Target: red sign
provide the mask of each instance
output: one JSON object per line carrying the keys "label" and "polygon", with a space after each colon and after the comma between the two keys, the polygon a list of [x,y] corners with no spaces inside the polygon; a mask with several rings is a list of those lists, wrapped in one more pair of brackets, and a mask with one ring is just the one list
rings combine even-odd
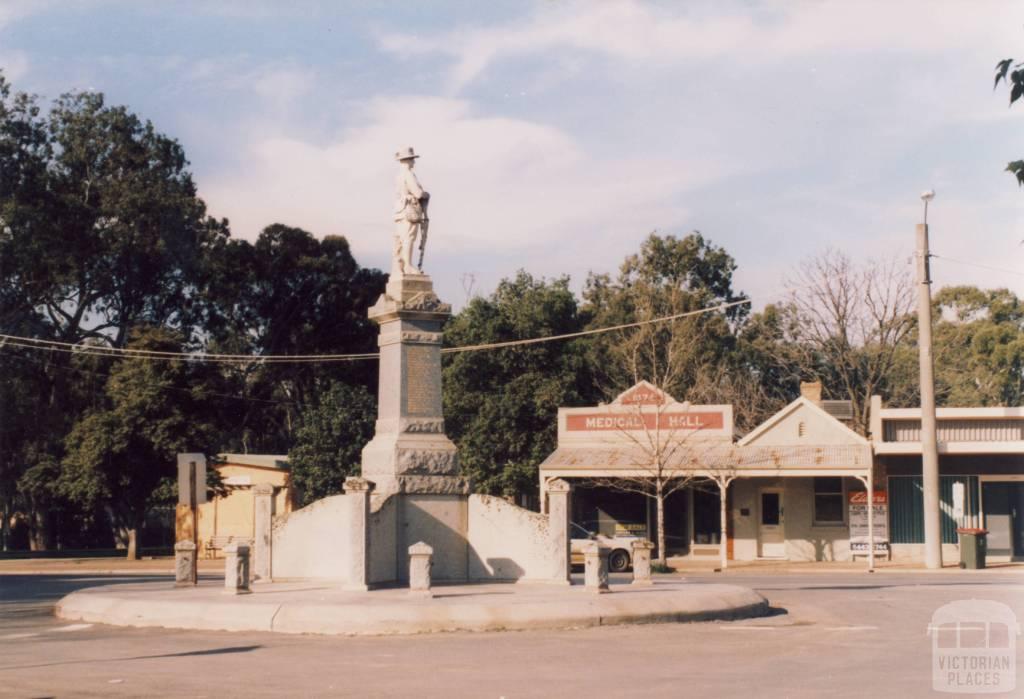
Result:
{"label": "red sign", "polygon": [[[849,496],[849,502],[852,504],[867,504],[868,497],[866,491],[852,491]],[[875,491],[873,498],[873,504],[878,505],[887,504],[887,491]]]}
{"label": "red sign", "polygon": [[692,431],[706,429],[722,429],[724,421],[722,412],[679,412],[658,414],[650,413],[613,413],[569,414],[566,419],[566,430],[571,431],[626,431],[651,429]]}
{"label": "red sign", "polygon": [[665,398],[664,394],[656,390],[642,385],[622,395],[618,402],[625,405],[659,405],[665,403]]}

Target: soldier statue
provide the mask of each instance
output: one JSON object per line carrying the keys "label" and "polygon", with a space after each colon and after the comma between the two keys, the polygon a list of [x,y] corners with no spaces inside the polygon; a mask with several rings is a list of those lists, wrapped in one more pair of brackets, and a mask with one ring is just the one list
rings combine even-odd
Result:
{"label": "soldier statue", "polygon": [[[394,220],[396,224],[396,230],[392,271],[401,274],[422,274],[421,268],[429,223],[427,212],[430,195],[422,187],[413,171],[417,156],[410,146],[396,153],[396,158],[400,164],[400,169],[396,183],[396,198],[394,210]],[[413,263],[413,249],[419,241],[419,266]]]}

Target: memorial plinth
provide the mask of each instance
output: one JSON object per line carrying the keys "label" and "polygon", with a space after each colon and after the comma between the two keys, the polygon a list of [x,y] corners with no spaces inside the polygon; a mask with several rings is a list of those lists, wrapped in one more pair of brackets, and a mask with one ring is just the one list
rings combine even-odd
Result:
{"label": "memorial plinth", "polygon": [[378,411],[374,437],[362,451],[362,476],[375,484],[374,499],[379,502],[396,493],[449,494],[465,494],[469,492],[469,483],[460,476],[456,448],[444,433],[441,386],[441,326],[451,313],[451,306],[442,302],[434,292],[431,278],[424,274],[392,274],[384,294],[369,311],[369,317],[380,325],[379,341],[380,357]]}

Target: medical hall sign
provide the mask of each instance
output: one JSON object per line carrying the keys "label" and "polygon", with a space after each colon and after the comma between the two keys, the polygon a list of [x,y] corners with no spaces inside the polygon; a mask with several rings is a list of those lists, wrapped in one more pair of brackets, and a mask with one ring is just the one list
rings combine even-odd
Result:
{"label": "medical hall sign", "polygon": [[721,430],[724,424],[723,412],[699,411],[644,413],[636,412],[601,412],[566,415],[566,430],[571,431],[643,431],[647,430],[682,431],[696,431],[706,429]]}

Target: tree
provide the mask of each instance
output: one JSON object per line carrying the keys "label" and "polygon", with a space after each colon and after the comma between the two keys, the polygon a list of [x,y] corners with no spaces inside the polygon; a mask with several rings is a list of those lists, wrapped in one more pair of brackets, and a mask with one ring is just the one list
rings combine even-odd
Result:
{"label": "tree", "polygon": [[[203,387],[192,380],[192,368],[185,361],[126,358],[115,364],[105,385],[106,406],[88,410],[79,418],[66,439],[66,454],[57,484],[64,496],[88,508],[100,505],[106,507],[116,528],[127,533],[128,558],[138,557],[139,535],[147,512],[159,496],[158,489],[165,480],[174,477],[177,453],[209,450],[209,429],[201,419],[205,397]],[[163,351],[181,351],[181,338],[163,329],[147,329],[133,333],[130,348]]]}
{"label": "tree", "polygon": [[[538,492],[538,465],[556,446],[558,406],[591,403],[595,398],[591,374],[584,357],[583,340],[574,340],[525,345],[491,350],[444,355],[443,394],[447,433],[458,446],[462,472],[473,479],[477,492],[521,498]],[[526,339],[576,332],[584,326],[566,276],[555,280],[536,279],[522,270],[515,278],[502,280],[490,298],[476,297],[445,326],[445,345],[460,346]]]}
{"label": "tree", "polygon": [[853,427],[861,434],[868,434],[870,396],[884,392],[897,403],[917,394],[913,384],[899,381],[906,374],[900,367],[912,363],[914,350],[908,338],[914,326],[912,285],[908,274],[893,261],[868,263],[859,268],[843,253],[830,251],[802,262],[796,279],[791,283],[788,302],[777,311],[786,317],[781,322],[785,329],[782,361],[794,363],[802,376],[821,380],[826,395],[851,400],[853,407]]}
{"label": "tree", "polygon": [[[264,229],[254,244],[238,240],[220,240],[204,261],[202,299],[199,305],[211,350],[252,355],[325,354],[376,352],[377,327],[367,318],[367,310],[383,292],[386,278],[381,271],[359,267],[345,237],[330,235],[319,241],[307,231],[276,223]],[[276,451],[289,449],[298,415],[317,402],[316,394],[329,378],[375,390],[378,372],[374,362],[319,364],[262,364],[255,362],[224,368],[222,391],[253,399],[240,410],[236,402],[223,407],[224,437],[242,451]]]}
{"label": "tree", "polygon": [[945,405],[1017,406],[1024,403],[1024,305],[1016,295],[1006,289],[984,291],[975,287],[961,286],[944,288],[933,298],[938,321],[935,325],[936,382],[939,399]]}
{"label": "tree", "polygon": [[[681,238],[652,234],[642,243],[640,253],[626,257],[616,280],[605,274],[590,274],[584,290],[584,312],[590,316],[589,327],[596,328],[646,321],[695,311],[691,316],[648,326],[643,333],[611,333],[599,336],[593,340],[591,361],[598,370],[598,378],[608,398],[643,378],[674,396],[685,397],[701,376],[735,350],[734,328],[748,315],[745,305],[735,305],[721,311],[696,313],[702,309],[738,301],[742,298],[732,291],[731,278],[735,263],[725,250],[710,243],[698,231]],[[638,340],[629,345],[639,354],[630,357],[617,349],[628,335]]]}
{"label": "tree", "polygon": [[[1002,80],[1010,89],[1009,104],[1011,106],[1024,96],[1024,62],[1015,63],[1013,58],[1001,60],[995,68],[994,90]],[[1005,170],[1014,174],[1019,186],[1024,184],[1024,160],[1010,161]]]}
{"label": "tree", "polygon": [[307,406],[300,415],[295,431],[294,444],[289,452],[290,483],[296,490],[300,504],[304,506],[318,499],[342,492],[345,477],[359,474],[362,449],[373,436],[376,413],[376,401],[364,387],[330,381],[318,394],[315,403]]}

